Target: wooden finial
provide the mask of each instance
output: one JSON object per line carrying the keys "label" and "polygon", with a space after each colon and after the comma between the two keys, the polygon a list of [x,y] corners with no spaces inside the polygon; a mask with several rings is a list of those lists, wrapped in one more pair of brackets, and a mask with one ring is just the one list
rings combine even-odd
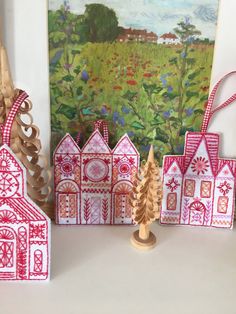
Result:
{"label": "wooden finial", "polygon": [[155,162],[154,153],[154,149],[152,144],[150,147],[150,148],[148,156],[147,162],[153,162],[151,163]]}
{"label": "wooden finial", "polygon": [[0,62],[1,66],[0,70],[1,72],[0,79],[1,77],[0,85],[0,89],[2,94],[5,99],[9,99],[12,100],[15,94],[14,86],[11,75],[8,59],[6,49],[5,49],[2,44],[0,47]]}
{"label": "wooden finial", "polygon": [[135,247],[139,249],[146,250],[150,249],[154,247],[156,243],[156,238],[154,234],[150,231],[150,225],[155,219],[159,218],[161,199],[162,201],[162,184],[160,174],[160,170],[158,164],[155,160],[154,155],[154,150],[152,145],[151,145],[147,161],[145,165],[141,166],[140,173],[141,174],[137,177],[137,181],[134,183],[134,187],[131,196],[131,205],[133,208],[133,212],[134,222],[139,225],[139,229],[132,234],[131,238],[131,242]]}

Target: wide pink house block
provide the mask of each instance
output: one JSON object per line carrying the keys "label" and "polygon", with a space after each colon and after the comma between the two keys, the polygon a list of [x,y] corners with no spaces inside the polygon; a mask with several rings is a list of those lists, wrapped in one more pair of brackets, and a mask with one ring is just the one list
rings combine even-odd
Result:
{"label": "wide pink house block", "polygon": [[124,135],[117,144],[114,149],[110,148],[98,130],[95,130],[81,150],[71,136],[67,133],[58,145],[54,153],[54,183],[55,195],[56,223],[61,224],[132,224],[132,209],[129,203],[129,194],[132,190],[133,182],[137,173],[139,165],[139,154],[135,147],[127,135]]}
{"label": "wide pink house block", "polygon": [[186,135],[185,151],[183,156],[165,156],[163,163],[163,185],[164,191],[160,221],[163,224],[176,224],[212,227],[228,228],[232,228],[233,224],[234,210],[235,204],[234,204],[236,169],[236,160],[222,159],[218,157],[219,145],[219,138],[218,134],[206,133],[196,133],[188,132]]}
{"label": "wide pink house block", "polygon": [[3,145],[0,149],[0,280],[16,280],[18,281],[49,280],[50,266],[50,249],[51,221],[41,209],[27,196],[26,175],[25,169],[7,145]]}

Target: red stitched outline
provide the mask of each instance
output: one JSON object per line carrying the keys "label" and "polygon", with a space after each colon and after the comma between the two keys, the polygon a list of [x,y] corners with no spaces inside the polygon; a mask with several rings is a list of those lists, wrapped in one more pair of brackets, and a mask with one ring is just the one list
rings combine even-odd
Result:
{"label": "red stitched outline", "polygon": [[[217,213],[222,214],[227,214],[228,209],[229,197],[227,196],[220,196],[218,197],[217,206]],[[224,211],[224,212],[219,210],[219,205],[221,204],[219,204],[221,199],[226,199],[227,203],[226,204],[226,211]]]}
{"label": "red stitched outline", "polygon": [[[172,193],[168,193],[167,196],[167,210],[175,211],[177,206],[177,193],[175,192],[170,192]],[[169,205],[169,198],[171,197],[174,196],[174,203],[173,208],[170,208]]]}
{"label": "red stitched outline", "polygon": [[[200,192],[201,198],[211,198],[211,194],[212,182],[210,181],[205,180],[201,180]],[[210,183],[210,187],[209,192],[210,192],[209,196],[204,196],[202,193],[203,188],[202,187],[203,183]]]}
{"label": "red stitched outline", "polygon": [[[191,179],[185,179],[184,184],[184,196],[187,197],[194,197],[195,192],[196,184],[195,180]],[[187,184],[185,184],[189,182],[189,181],[193,182],[193,193],[190,195],[186,193],[187,188]]]}

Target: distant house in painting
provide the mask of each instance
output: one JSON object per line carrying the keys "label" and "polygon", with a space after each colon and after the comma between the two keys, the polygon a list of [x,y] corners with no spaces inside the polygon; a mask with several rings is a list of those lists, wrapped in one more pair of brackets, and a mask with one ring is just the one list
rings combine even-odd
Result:
{"label": "distant house in painting", "polygon": [[120,42],[132,42],[132,41],[136,42],[153,43],[157,43],[158,37],[154,32],[149,32],[146,30],[141,30],[129,28],[130,29],[123,29],[121,33],[117,38],[117,41]]}
{"label": "distant house in painting", "polygon": [[166,33],[160,36],[158,40],[158,44],[180,44],[180,41],[178,37],[174,34],[169,32],[170,33]]}

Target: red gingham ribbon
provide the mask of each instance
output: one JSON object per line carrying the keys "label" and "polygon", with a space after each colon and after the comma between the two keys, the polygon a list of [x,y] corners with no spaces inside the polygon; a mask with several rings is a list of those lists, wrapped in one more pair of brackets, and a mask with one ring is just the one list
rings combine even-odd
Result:
{"label": "red gingham ribbon", "polygon": [[14,120],[19,108],[28,96],[28,95],[26,92],[22,91],[16,99],[13,104],[10,111],[4,124],[2,124],[0,128],[0,132],[2,133],[2,145],[7,144],[9,147],[10,145],[10,141],[11,131]]}
{"label": "red gingham ribbon", "polygon": [[215,98],[220,84],[227,78],[233,74],[236,74],[236,71],[232,71],[224,76],[214,87],[209,97],[206,109],[204,116],[202,125],[201,132],[206,132],[209,124],[209,122],[213,114],[229,105],[235,101],[236,99],[236,93],[234,94],[228,99],[220,105],[218,106],[214,109],[212,109]]}
{"label": "red gingham ribbon", "polygon": [[104,139],[106,142],[107,144],[109,141],[109,136],[108,125],[107,121],[103,120],[98,120],[94,122],[94,130],[99,129],[97,130],[102,130]]}
{"label": "red gingham ribbon", "polygon": [[79,133],[77,134],[75,140],[78,145],[80,144],[81,138],[81,132],[77,132]]}

